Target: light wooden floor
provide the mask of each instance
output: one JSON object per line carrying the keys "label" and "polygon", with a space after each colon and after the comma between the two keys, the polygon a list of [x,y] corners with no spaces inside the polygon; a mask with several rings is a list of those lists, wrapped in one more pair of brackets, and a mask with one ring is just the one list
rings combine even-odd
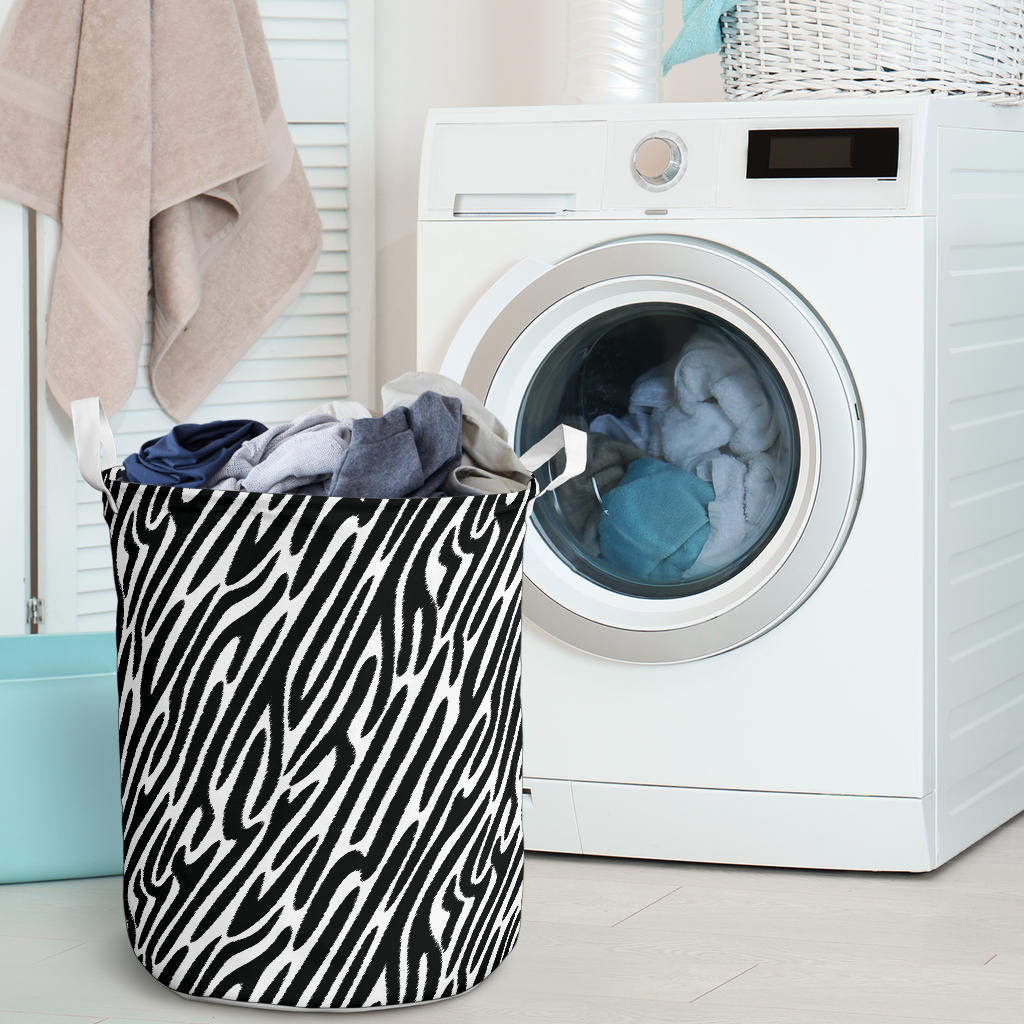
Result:
{"label": "light wooden floor", "polygon": [[[518,949],[492,977],[466,996],[437,1005],[390,1012],[378,1019],[408,1024],[559,1024],[690,1024],[1022,1024],[1024,1020],[1024,815],[938,872],[928,876],[872,875],[717,867],[534,855],[528,857],[525,927]],[[188,1002],[160,987],[134,961],[123,932],[118,878],[0,887],[0,1024],[138,1024],[160,1021],[206,1024],[268,1024],[274,1013]]]}

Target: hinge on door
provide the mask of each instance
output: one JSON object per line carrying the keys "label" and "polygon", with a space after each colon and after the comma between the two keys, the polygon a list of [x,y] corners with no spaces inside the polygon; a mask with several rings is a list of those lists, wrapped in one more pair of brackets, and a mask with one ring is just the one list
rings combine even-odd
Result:
{"label": "hinge on door", "polygon": [[27,602],[27,621],[29,625],[38,625],[43,623],[44,619],[44,603],[43,599],[36,597],[30,597]]}

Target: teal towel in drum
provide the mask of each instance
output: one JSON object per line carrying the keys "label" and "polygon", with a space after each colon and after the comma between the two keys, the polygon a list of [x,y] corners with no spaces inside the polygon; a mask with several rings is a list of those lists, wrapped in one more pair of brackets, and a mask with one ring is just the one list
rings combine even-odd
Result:
{"label": "teal towel in drum", "polygon": [[631,463],[621,483],[605,495],[598,530],[602,557],[614,568],[635,578],[677,582],[698,558],[710,532],[707,507],[715,497],[714,487],[694,474],[654,459],[646,458]]}
{"label": "teal towel in drum", "polygon": [[723,14],[736,7],[738,0],[683,0],[683,13],[684,23],[682,29],[667,51],[663,59],[663,72],[667,74],[672,67],[703,55],[718,52],[722,45],[720,19]]}

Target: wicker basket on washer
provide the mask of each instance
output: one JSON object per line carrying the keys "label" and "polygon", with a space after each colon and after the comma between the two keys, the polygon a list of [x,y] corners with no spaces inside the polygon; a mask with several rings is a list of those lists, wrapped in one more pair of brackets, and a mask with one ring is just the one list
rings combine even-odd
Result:
{"label": "wicker basket on washer", "polygon": [[862,94],[922,92],[975,96],[1009,104],[1024,101],[1024,2],[1020,0],[741,0],[735,9],[723,17],[723,72],[726,94],[732,98],[757,98],[850,93]]}

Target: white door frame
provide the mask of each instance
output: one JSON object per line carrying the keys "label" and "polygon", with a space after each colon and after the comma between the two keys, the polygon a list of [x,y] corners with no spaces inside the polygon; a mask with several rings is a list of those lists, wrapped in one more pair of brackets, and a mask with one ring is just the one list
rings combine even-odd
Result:
{"label": "white door frame", "polygon": [[[357,400],[371,404],[376,392],[375,326],[376,212],[375,191],[375,23],[374,0],[348,0],[349,53],[348,70],[350,151],[359,155],[349,166],[350,270],[349,295],[368,297],[367,301],[357,303],[350,311],[349,329],[351,393]],[[351,53],[370,54],[370,59],[351,60]]]}
{"label": "white door frame", "polygon": [[[0,376],[0,438],[6,439],[0,446],[5,494],[0,506],[0,533],[3,555],[0,576],[0,635],[29,632],[26,612],[30,586],[30,434],[29,325],[29,213],[23,206],[0,200],[0,321],[4,338],[4,372]],[[0,1],[0,20],[5,5]]]}

